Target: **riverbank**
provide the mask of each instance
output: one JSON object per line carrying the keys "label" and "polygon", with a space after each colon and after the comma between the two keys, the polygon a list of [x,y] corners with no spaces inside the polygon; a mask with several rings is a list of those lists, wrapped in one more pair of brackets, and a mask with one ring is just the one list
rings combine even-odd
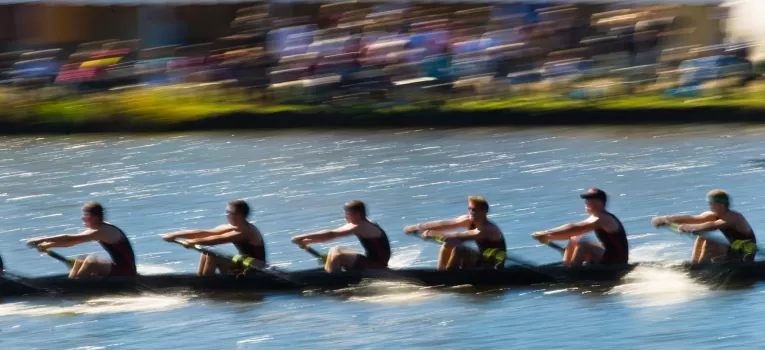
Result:
{"label": "riverbank", "polygon": [[363,104],[309,106],[303,105],[258,105],[231,98],[165,95],[144,92],[139,95],[126,93],[91,96],[86,98],[49,100],[10,106],[0,118],[0,134],[59,134],[105,132],[161,132],[246,129],[322,128],[327,129],[360,128],[443,127],[502,126],[611,125],[714,123],[765,123],[765,101],[760,94],[752,94],[683,99],[674,99],[650,96],[640,97],[614,97],[605,99],[579,100],[553,95],[472,100],[459,99],[415,104]]}

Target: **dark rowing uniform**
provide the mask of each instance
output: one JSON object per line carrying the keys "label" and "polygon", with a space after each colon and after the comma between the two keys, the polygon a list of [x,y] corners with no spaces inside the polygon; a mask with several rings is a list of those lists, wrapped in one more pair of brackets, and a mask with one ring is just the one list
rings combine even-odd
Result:
{"label": "dark rowing uniform", "polygon": [[369,222],[379,229],[381,233],[380,237],[370,238],[366,238],[356,235],[365,251],[364,255],[358,254],[356,259],[351,269],[355,270],[370,269],[382,269],[387,268],[391,255],[391,250],[389,241],[386,233],[377,223]]}
{"label": "dark rowing uniform", "polygon": [[256,259],[266,264],[266,254],[265,245],[254,245],[249,242],[234,242],[233,244],[237,249],[240,255],[245,255]]}
{"label": "dark rowing uniform", "polygon": [[601,228],[594,230],[594,232],[604,248],[604,253],[599,264],[628,264],[629,253],[628,242],[626,232],[622,224],[618,218],[609,212],[603,213],[609,215],[617,221],[619,227],[617,232],[611,233],[607,232]]}
{"label": "dark rowing uniform", "polygon": [[721,232],[726,238],[730,242],[730,246],[726,258],[729,260],[733,260],[749,262],[753,262],[756,251],[756,238],[753,232],[751,236],[745,234],[734,229],[720,229]]}
{"label": "dark rowing uniform", "polygon": [[500,268],[504,266],[506,255],[506,243],[503,235],[500,240],[488,240],[490,239],[476,240],[475,242],[478,248],[479,258],[478,256],[477,266],[491,268]]}
{"label": "dark rowing uniform", "polygon": [[250,270],[240,265],[241,261],[237,262],[238,259],[244,257],[244,256],[249,257],[256,259],[264,264],[266,263],[266,256],[265,243],[262,245],[256,245],[252,244],[248,241],[249,242],[231,242],[236,248],[240,256],[235,257],[234,262],[230,267],[228,273],[235,274],[246,273]]}
{"label": "dark rowing uniform", "polygon": [[109,276],[133,276],[137,275],[137,270],[135,260],[135,256],[131,245],[127,237],[121,229],[109,223],[103,223],[103,225],[107,225],[116,229],[121,234],[121,238],[116,244],[110,244],[102,241],[98,241],[106,252],[110,255],[112,262]]}

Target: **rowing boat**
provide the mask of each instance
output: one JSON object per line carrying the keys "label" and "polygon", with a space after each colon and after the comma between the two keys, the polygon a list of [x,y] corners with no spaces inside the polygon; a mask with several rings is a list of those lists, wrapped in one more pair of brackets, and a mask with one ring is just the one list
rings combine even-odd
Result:
{"label": "rowing boat", "polygon": [[[426,286],[438,286],[473,285],[480,286],[527,285],[557,282],[552,276],[558,273],[574,280],[617,280],[631,269],[631,265],[614,268],[595,268],[565,269],[558,264],[540,267],[537,271],[522,267],[512,267],[500,270],[485,270],[471,269],[451,271],[437,271],[433,269],[416,269],[355,271],[329,274],[322,269],[296,271],[290,273],[291,279],[286,280],[270,275],[255,272],[242,276],[229,275],[201,276],[189,274],[174,274],[144,275],[133,277],[116,277],[69,279],[64,275],[23,279],[23,286],[13,280],[4,280],[0,286],[0,295],[5,297],[38,294],[81,294],[86,295],[137,292],[171,292],[181,290],[187,290],[217,292],[285,292],[312,289],[336,289],[358,284],[365,280],[400,281]],[[38,290],[29,290],[31,285]]]}
{"label": "rowing boat", "polygon": [[[70,279],[63,275],[16,279],[0,279],[0,297],[14,297],[30,295],[96,295],[146,292],[161,293],[170,293],[182,291],[209,292],[232,292],[281,293],[298,292],[312,289],[319,290],[337,289],[359,284],[366,280],[395,281],[411,283],[424,286],[447,286],[470,285],[483,287],[498,286],[525,286],[558,283],[591,283],[618,282],[639,264],[566,268],[558,264],[551,264],[532,269],[518,266],[497,270],[485,270],[471,269],[448,271],[438,271],[431,269],[374,270],[345,272],[329,274],[320,269],[304,270],[289,273],[292,279],[286,280],[271,275],[254,272],[245,276],[221,275],[202,277],[190,274],[174,274],[144,275],[132,277],[115,277]],[[695,277],[708,280],[765,280],[765,261],[746,265],[729,263],[697,265],[683,264],[671,267],[675,270],[689,273]],[[658,266],[650,263],[641,265]]]}

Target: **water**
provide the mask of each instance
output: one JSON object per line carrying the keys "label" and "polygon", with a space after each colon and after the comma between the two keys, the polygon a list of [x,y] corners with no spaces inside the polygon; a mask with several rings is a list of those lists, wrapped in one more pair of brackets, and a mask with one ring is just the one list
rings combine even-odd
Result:
{"label": "water", "polygon": [[[725,188],[756,230],[765,226],[765,200],[759,195],[765,170],[765,129],[754,127],[661,127],[650,128],[486,129],[451,131],[406,130],[381,132],[198,134],[143,136],[97,136],[0,138],[0,248],[9,270],[30,275],[64,273],[64,266],[25,247],[21,241],[33,236],[80,232],[80,205],[94,199],[106,205],[108,219],[124,229],[134,243],[141,274],[195,271],[199,255],[158,239],[158,234],[189,228],[209,228],[224,223],[225,204],[229,199],[246,198],[253,208],[253,219],[265,234],[270,261],[287,269],[316,268],[315,260],[289,243],[290,236],[343,224],[342,204],[351,198],[367,201],[371,216],[387,229],[394,248],[393,267],[434,266],[438,247],[403,235],[400,229],[407,224],[464,214],[467,195],[485,195],[491,204],[491,216],[505,232],[513,253],[540,263],[558,261],[558,253],[529,239],[530,233],[586,217],[578,193],[594,185],[609,192],[611,210],[621,218],[630,233],[631,260],[676,262],[689,258],[691,240],[650,226],[650,216],[663,213],[704,211],[704,194],[714,188]],[[319,349],[443,348],[447,349],[522,348],[656,348],[686,349],[755,346],[765,340],[756,326],[765,307],[764,285],[736,290],[717,290],[669,269],[637,268],[624,283],[611,289],[558,286],[481,291],[469,288],[427,289],[384,282],[324,295],[285,295],[230,299],[182,295],[103,296],[84,299],[9,299],[0,304],[0,348],[5,349],[258,349],[308,346]],[[101,251],[94,243],[60,250],[70,256]],[[341,242],[357,249],[360,245],[347,238]]]}

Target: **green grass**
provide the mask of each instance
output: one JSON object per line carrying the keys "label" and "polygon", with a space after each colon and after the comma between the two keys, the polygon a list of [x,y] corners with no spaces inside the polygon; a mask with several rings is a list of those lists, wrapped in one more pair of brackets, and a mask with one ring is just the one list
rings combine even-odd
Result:
{"label": "green grass", "polygon": [[[43,100],[20,102],[12,108],[5,108],[6,116],[48,122],[62,122],[74,124],[89,123],[93,121],[164,125],[181,123],[233,113],[252,114],[253,118],[266,118],[275,113],[297,112],[302,113],[379,114],[412,113],[437,110],[457,112],[508,111],[525,113],[548,112],[587,109],[591,110],[688,109],[709,107],[756,110],[765,110],[765,93],[742,90],[723,98],[702,98],[688,99],[653,96],[628,96],[589,100],[576,100],[550,93],[538,94],[521,97],[456,99],[448,100],[438,107],[426,103],[420,104],[376,106],[370,105],[332,106],[274,105],[260,105],[246,102],[243,96],[228,90],[203,90],[191,92],[173,87],[169,88],[157,88]],[[6,98],[6,103],[13,100]]]}

